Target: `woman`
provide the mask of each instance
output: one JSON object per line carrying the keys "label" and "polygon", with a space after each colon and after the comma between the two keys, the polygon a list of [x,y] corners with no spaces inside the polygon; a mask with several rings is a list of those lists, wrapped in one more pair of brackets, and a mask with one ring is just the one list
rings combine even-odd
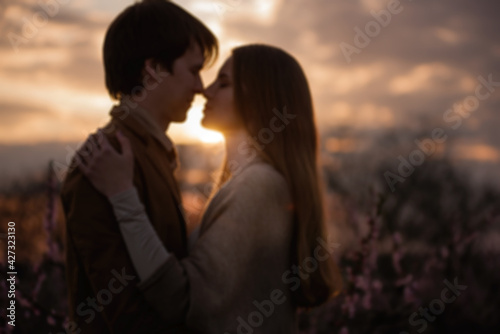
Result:
{"label": "woman", "polygon": [[148,301],[169,321],[176,317],[184,321],[189,328],[206,333],[296,333],[295,311],[297,307],[310,307],[323,303],[339,289],[339,279],[334,262],[321,247],[325,239],[323,210],[317,162],[317,138],[310,92],[304,73],[295,59],[278,48],[262,45],[249,45],[235,49],[220,70],[217,79],[203,92],[207,100],[202,123],[205,127],[218,130],[226,137],[226,157],[219,185],[204,214],[200,228],[190,236],[190,255],[180,262],[163,247],[149,221],[132,183],[133,159],[128,141],[122,134],[117,135],[122,147],[122,155],[114,151],[106,140],[80,168],[98,190],[109,197],[130,255],[141,281],[140,287]]}

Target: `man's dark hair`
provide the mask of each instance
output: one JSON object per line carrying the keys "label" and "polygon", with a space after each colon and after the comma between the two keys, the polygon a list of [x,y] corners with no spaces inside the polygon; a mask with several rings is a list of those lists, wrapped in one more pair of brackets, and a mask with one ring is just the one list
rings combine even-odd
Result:
{"label": "man's dark hair", "polygon": [[205,65],[214,61],[218,53],[218,43],[216,38],[210,30],[196,18],[182,8],[167,0],[144,0],[125,9],[111,24],[106,34],[103,50],[106,86],[110,95],[117,100],[124,95],[130,95],[134,87],[142,86],[142,70],[146,59],[151,58],[171,71],[173,62],[185,53],[193,42],[198,43],[205,58]]}

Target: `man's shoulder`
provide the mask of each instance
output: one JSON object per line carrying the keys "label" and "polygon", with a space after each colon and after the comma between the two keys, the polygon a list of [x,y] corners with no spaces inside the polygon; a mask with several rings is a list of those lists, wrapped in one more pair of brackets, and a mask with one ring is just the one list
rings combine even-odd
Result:
{"label": "man's shoulder", "polygon": [[[101,128],[102,132],[108,141],[114,149],[119,150],[120,145],[116,137],[116,134],[118,130],[125,134],[131,143],[133,147],[137,146],[141,139],[132,131],[123,126],[119,120],[112,118],[105,126]],[[85,183],[83,179],[84,177],[78,167],[80,162],[78,157],[73,156],[69,167],[68,168],[62,187],[62,194],[66,191],[70,191],[76,187],[81,186],[82,182]]]}
{"label": "man's shoulder", "polygon": [[[72,158],[61,187],[61,197],[63,201],[68,201],[75,197],[96,196],[97,190],[93,188],[90,182],[81,171],[79,167],[82,162],[81,157],[77,156],[76,153]],[[112,119],[102,128],[103,132],[110,144],[116,149],[119,147],[118,141],[116,138],[116,130],[123,130],[119,123]],[[93,149],[92,144],[89,149]],[[132,142],[135,139],[131,139]]]}
{"label": "man's shoulder", "polygon": [[74,163],[68,172],[62,184],[60,195],[63,207],[66,213],[66,214],[78,212],[82,214],[82,208],[85,207],[88,212],[103,206],[106,201],[105,196],[101,194],[93,187],[91,183],[79,169],[76,163]]}
{"label": "man's shoulder", "polygon": [[70,165],[67,171],[61,187],[61,195],[63,198],[68,198],[71,194],[73,192],[81,186],[84,180],[83,179],[84,176],[79,169],[77,159],[73,157]]}

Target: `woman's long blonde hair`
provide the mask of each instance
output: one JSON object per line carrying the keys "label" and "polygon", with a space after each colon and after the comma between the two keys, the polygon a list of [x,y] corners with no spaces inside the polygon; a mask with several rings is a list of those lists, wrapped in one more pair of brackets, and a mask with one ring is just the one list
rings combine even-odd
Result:
{"label": "woman's long blonde hair", "polygon": [[[318,166],[318,140],[315,123],[312,100],[307,80],[298,62],[290,55],[281,49],[265,45],[255,44],[235,48],[232,53],[233,65],[234,96],[236,109],[240,114],[249,135],[257,140],[261,156],[272,164],[285,178],[291,190],[294,210],[294,240],[291,251],[294,264],[301,265],[310,257],[315,258],[314,250],[318,247],[318,237],[327,242],[324,218],[323,199]],[[337,266],[331,256],[327,260],[317,261],[319,267],[309,274],[306,279],[301,278],[300,288],[295,291],[294,296],[297,306],[306,307],[319,305],[339,291],[341,282]],[[265,138],[263,143],[259,138]]]}

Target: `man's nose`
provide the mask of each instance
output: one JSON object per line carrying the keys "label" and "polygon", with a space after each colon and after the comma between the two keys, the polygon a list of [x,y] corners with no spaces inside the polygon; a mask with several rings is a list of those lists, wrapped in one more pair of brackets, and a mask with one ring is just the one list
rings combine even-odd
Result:
{"label": "man's nose", "polygon": [[204,89],[202,80],[200,75],[196,81],[194,89],[195,93],[199,94],[203,94],[204,93]]}

